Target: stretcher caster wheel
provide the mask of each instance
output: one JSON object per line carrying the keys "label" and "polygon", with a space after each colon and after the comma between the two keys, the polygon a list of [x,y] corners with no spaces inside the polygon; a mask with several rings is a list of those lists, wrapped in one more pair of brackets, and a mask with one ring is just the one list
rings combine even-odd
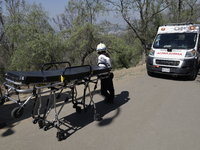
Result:
{"label": "stretcher caster wheel", "polygon": [[32,122],[34,123],[32,124],[36,124],[38,120],[36,119],[35,118]]}
{"label": "stretcher caster wheel", "polygon": [[0,106],[2,106],[5,102],[5,97],[3,96],[1,97],[0,98]]}
{"label": "stretcher caster wheel", "polygon": [[14,118],[18,118],[22,116],[23,112],[23,108],[17,107],[13,109],[11,113],[11,116]]}
{"label": "stretcher caster wheel", "polygon": [[57,132],[57,136],[56,136],[58,139],[58,141],[62,141],[64,138],[64,133],[62,132]]}
{"label": "stretcher caster wheel", "polygon": [[44,120],[39,120],[38,123],[40,129],[44,127]]}
{"label": "stretcher caster wheel", "polygon": [[47,126],[46,124],[43,128],[44,131],[47,131],[49,128],[48,124]]}
{"label": "stretcher caster wheel", "polygon": [[77,103],[76,102],[73,106],[73,108],[76,108],[77,107]]}
{"label": "stretcher caster wheel", "polygon": [[98,121],[102,120],[101,116],[99,114],[95,114],[94,117],[94,121]]}
{"label": "stretcher caster wheel", "polygon": [[77,106],[76,108],[76,112],[79,113],[81,113],[82,109],[81,111],[81,107]]}

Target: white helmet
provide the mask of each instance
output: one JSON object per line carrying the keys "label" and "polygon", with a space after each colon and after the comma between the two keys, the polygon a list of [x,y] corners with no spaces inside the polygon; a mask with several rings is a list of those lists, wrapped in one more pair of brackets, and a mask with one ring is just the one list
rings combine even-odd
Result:
{"label": "white helmet", "polygon": [[97,52],[106,51],[106,45],[102,43],[101,43],[97,45],[97,50],[96,48]]}

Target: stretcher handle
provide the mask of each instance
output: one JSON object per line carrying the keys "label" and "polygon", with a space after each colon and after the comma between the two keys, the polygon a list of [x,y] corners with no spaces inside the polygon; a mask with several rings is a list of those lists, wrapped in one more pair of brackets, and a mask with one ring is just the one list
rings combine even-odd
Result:
{"label": "stretcher handle", "polygon": [[44,66],[55,64],[61,64],[65,63],[69,64],[69,67],[71,67],[71,66],[70,62],[66,61],[67,62],[58,62],[46,63],[42,65],[41,73],[42,72],[43,74],[43,70]]}
{"label": "stretcher handle", "polygon": [[93,73],[92,67],[89,65],[83,65],[81,66],[75,66],[71,67],[70,65],[70,67],[66,67],[64,71],[63,72],[63,77],[64,75],[66,70],[69,69],[76,68],[85,67],[89,67],[90,69],[89,75],[92,75]]}

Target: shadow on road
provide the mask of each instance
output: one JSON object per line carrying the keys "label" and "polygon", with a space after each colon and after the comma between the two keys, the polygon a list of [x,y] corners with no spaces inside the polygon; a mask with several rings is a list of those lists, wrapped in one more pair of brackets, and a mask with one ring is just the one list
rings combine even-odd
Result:
{"label": "shadow on road", "polygon": [[[126,103],[130,100],[129,97],[129,93],[128,91],[124,91],[119,94],[115,96],[114,103],[110,104],[111,103],[104,103],[104,101],[99,101],[101,102],[96,103],[97,111],[103,119],[98,122],[99,127],[100,126],[104,126],[112,123],[112,122],[120,113],[120,106],[124,105]],[[74,113],[65,117],[61,118],[60,120],[62,124],[62,129],[65,133],[65,139],[67,138],[85,126],[93,122],[94,120],[94,116],[93,109],[91,109],[86,113],[83,112],[79,114],[78,113]],[[104,119],[105,115],[112,111],[115,110],[115,113],[113,117],[107,118]],[[68,129],[63,129],[66,128]]]}
{"label": "shadow on road", "polygon": [[[23,115],[19,118],[12,118],[11,113],[11,111],[15,108],[19,106],[18,104],[9,102],[9,104],[6,103],[0,107],[0,125],[6,125],[6,131],[0,135],[3,137],[9,136],[15,133],[13,129],[13,127],[17,125],[23,120],[27,119],[31,117],[32,109],[33,109],[34,99],[31,99],[24,109],[24,111]],[[67,115],[67,116],[60,119],[59,119],[61,124],[60,128],[66,133],[66,138],[68,137],[85,126],[93,122],[94,120],[94,113],[93,109],[89,109],[86,113],[83,111],[80,113],[75,113],[77,112]],[[116,110],[116,111],[115,115],[109,118],[106,118],[100,121],[99,121],[98,125],[100,126],[104,126],[110,124],[120,113],[120,106],[121,106],[129,101],[129,93],[128,91],[124,91],[119,94],[115,96],[114,102],[113,104],[105,103],[102,101],[95,103],[97,108],[97,113],[102,117],[103,117],[110,112],[114,110]],[[62,93],[61,98],[57,100],[58,105],[56,106],[59,107],[62,105],[62,103],[58,103],[63,101],[63,99],[67,97],[69,91]],[[42,96],[42,106],[46,106],[46,102],[49,97],[48,95],[46,96]],[[101,92],[97,90],[94,94],[97,94]],[[42,107],[41,112],[44,112],[44,107]],[[70,101],[66,103],[70,103],[70,105],[72,105],[71,101]]]}
{"label": "shadow on road", "polygon": [[[8,136],[15,133],[13,129],[12,131],[12,128],[20,123],[21,121],[29,118],[33,116],[32,115],[33,106],[35,102],[35,97],[31,98],[25,107],[22,116],[18,118],[14,118],[11,116],[11,112],[12,112],[14,108],[19,107],[19,104],[15,103],[11,101],[6,102],[1,106],[0,107],[0,129],[5,128],[6,126],[7,131],[6,131],[0,136]],[[43,115],[47,100],[49,97],[49,95],[46,95],[41,97],[42,99],[42,107],[40,112],[42,116]],[[68,91],[61,93],[61,98],[56,100],[59,104],[56,106],[58,107],[62,104],[59,102],[63,102],[64,100],[68,95],[69,91]],[[23,102],[33,93],[28,93],[30,94],[21,94],[20,97],[22,97],[23,101],[21,101],[21,103],[25,103]],[[36,108],[38,108],[39,103],[36,103]],[[51,102],[50,106],[53,102],[53,98],[52,97]],[[67,102],[70,103],[70,102],[71,101]]]}

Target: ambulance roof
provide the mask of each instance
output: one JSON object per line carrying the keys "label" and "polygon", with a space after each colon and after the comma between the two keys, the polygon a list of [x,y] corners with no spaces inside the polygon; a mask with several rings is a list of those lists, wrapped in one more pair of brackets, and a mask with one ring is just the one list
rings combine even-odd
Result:
{"label": "ambulance roof", "polygon": [[193,24],[189,23],[191,24],[169,24],[162,26],[159,27],[157,34],[161,34],[172,33],[199,33],[199,27],[200,25],[198,24]]}

